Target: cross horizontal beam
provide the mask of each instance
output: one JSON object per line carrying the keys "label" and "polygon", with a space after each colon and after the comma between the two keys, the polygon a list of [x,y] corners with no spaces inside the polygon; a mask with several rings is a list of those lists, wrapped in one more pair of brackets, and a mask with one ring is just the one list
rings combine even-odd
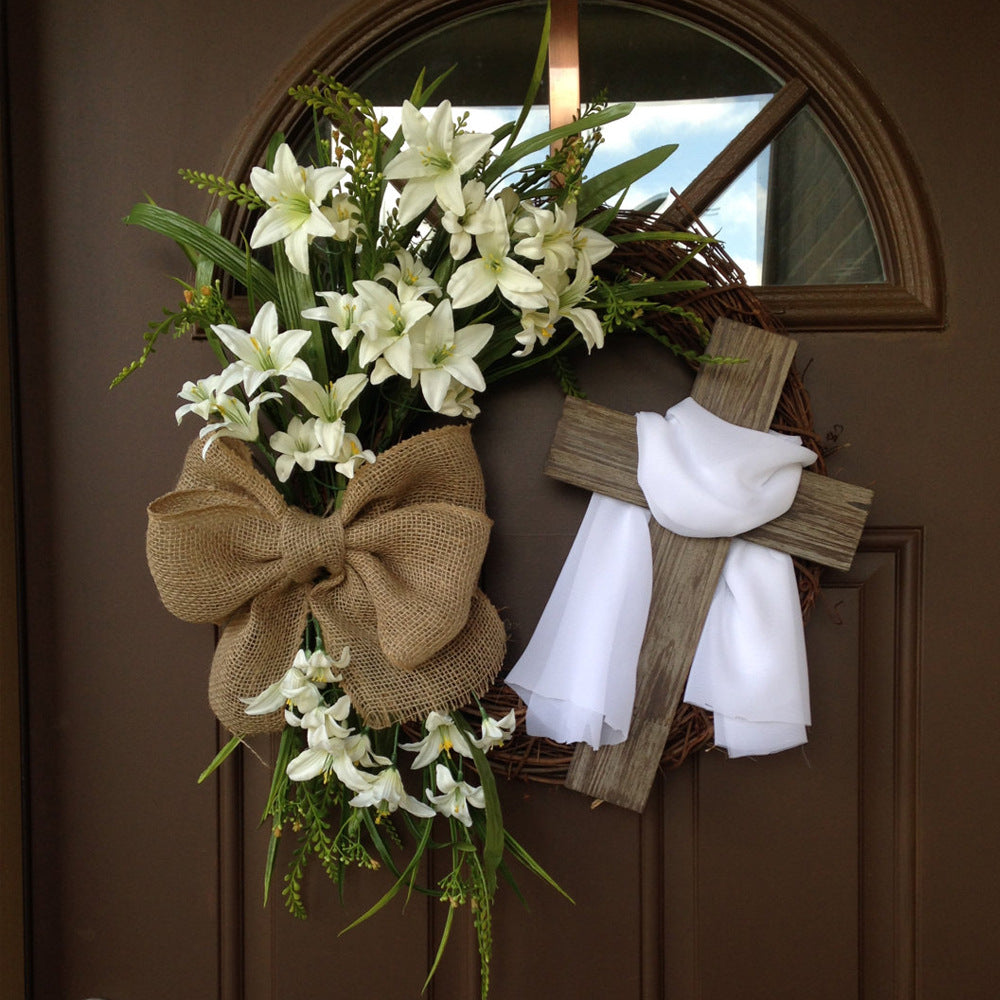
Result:
{"label": "cross horizontal beam", "polygon": [[[638,455],[634,416],[568,396],[554,437],[545,468],[546,474],[562,482],[641,506],[647,505],[636,478]],[[835,569],[849,570],[872,502],[873,493],[869,489],[804,471],[795,503],[784,515],[741,536],[747,540]]]}

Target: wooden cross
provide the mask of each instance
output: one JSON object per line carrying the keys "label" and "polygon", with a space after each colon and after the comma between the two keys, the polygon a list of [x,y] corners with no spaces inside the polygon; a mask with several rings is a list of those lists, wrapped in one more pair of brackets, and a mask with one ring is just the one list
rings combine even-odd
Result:
{"label": "wooden cross", "polygon": [[[674,534],[653,521],[650,525],[653,557],[653,591],[649,618],[638,665],[635,707],[627,741],[595,751],[583,743],[578,743],[565,785],[574,790],[640,812],[644,809],[688,675],[730,543],[728,538],[692,538]],[[769,427],[797,346],[790,338],[720,318],[707,349],[710,354],[746,359],[745,363],[702,366],[690,394],[701,405],[728,422],[761,431]],[[645,499],[635,477],[638,457],[634,416],[568,397],[548,458],[545,472],[558,480],[645,507]],[[804,471],[795,502],[783,516],[742,536],[746,539],[832,568],[849,569],[871,504],[872,491]]]}

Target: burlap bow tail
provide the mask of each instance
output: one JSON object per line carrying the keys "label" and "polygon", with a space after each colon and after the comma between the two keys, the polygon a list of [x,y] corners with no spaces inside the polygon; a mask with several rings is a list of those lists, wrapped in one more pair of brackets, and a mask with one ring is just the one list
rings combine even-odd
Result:
{"label": "burlap bow tail", "polygon": [[214,441],[203,460],[198,440],[190,448],[176,489],[150,504],[146,556],[165,607],[184,621],[219,624],[223,629],[210,674],[209,700],[218,719],[234,733],[277,731],[284,725],[281,713],[263,717],[246,716],[243,703],[282,677],[298,650],[309,613],[319,624],[326,649],[336,657],[345,644],[352,654],[341,685],[367,724],[377,727],[455,707],[482,693],[501,669],[506,633],[497,613],[477,584],[491,524],[484,512],[484,486],[468,427],[446,427],[410,438],[386,452],[349,482],[340,510],[323,518],[287,505],[272,484],[252,466],[248,448],[227,438]]}

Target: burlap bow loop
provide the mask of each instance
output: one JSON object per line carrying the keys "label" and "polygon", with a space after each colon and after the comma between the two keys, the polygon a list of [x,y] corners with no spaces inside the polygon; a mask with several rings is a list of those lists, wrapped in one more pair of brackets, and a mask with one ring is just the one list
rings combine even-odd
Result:
{"label": "burlap bow loop", "polygon": [[248,717],[243,703],[282,677],[299,647],[308,615],[319,623],[326,648],[336,655],[345,644],[352,652],[342,685],[363,717],[375,727],[457,706],[486,688],[502,664],[505,638],[502,622],[476,585],[492,522],[485,516],[482,478],[467,427],[447,427],[411,438],[383,454],[349,483],[340,510],[322,518],[286,505],[272,484],[253,468],[246,446],[226,439],[215,441],[203,457],[199,441],[189,450],[177,489],[149,505],[148,562],[166,608],[187,621],[212,621],[223,627],[210,675],[210,702],[220,720],[235,733],[280,730],[282,716]]}

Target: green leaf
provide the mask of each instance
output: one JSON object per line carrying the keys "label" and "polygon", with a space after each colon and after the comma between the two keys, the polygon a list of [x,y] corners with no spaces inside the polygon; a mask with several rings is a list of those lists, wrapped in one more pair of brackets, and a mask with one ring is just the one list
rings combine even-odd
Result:
{"label": "green leaf", "polygon": [[457,713],[453,717],[457,726],[466,737],[479,777],[485,800],[486,828],[482,857],[485,879],[488,891],[491,896],[495,892],[497,884],[497,869],[502,859],[504,847],[504,830],[501,807],[494,775],[484,752],[472,742],[473,736],[470,726],[464,717]]}
{"label": "green leaf", "polygon": [[424,106],[429,98],[434,94],[458,66],[454,64],[445,70],[424,88],[423,83],[425,69],[421,70],[410,96],[410,101],[415,107],[420,108]]}
{"label": "green leaf", "polygon": [[431,828],[434,818],[430,818],[425,822],[421,838],[415,849],[413,857],[392,886],[376,903],[350,924],[339,932],[338,936],[342,935],[365,921],[379,911],[393,899],[403,885],[407,883],[411,872],[417,867],[430,839]]}
{"label": "green leaf", "polygon": [[575,121],[529,138],[507,149],[490,164],[483,176],[483,181],[488,187],[525,156],[546,148],[559,140],[619,119],[628,115],[634,109],[634,103],[619,103],[586,115]]}
{"label": "green leaf", "polygon": [[706,282],[697,280],[678,280],[667,279],[663,280],[646,280],[633,283],[616,285],[616,293],[621,299],[630,300],[670,294],[676,292],[700,290],[706,286]]}
{"label": "green leaf", "polygon": [[308,329],[312,335],[302,353],[313,375],[314,380],[324,385],[329,381],[328,369],[324,342],[319,321],[306,319],[301,315],[303,310],[314,307],[316,300],[310,276],[300,272],[291,266],[283,246],[275,247],[274,258],[278,297],[278,306],[285,329]]}
{"label": "green leaf", "polygon": [[208,766],[199,776],[197,780],[199,784],[204,782],[234,751],[238,747],[244,738],[240,736],[233,736],[226,744],[216,755]]}
{"label": "green leaf", "polygon": [[[202,255],[198,255],[195,272],[194,289],[199,290],[205,286],[211,286],[214,265],[210,259]],[[205,224],[210,231],[216,234],[221,234],[221,212],[216,209],[209,214]]]}
{"label": "green leaf", "polygon": [[287,789],[289,780],[286,771],[287,765],[300,748],[300,730],[293,727],[286,726],[282,731],[279,744],[279,748],[272,775],[272,780],[264,812],[261,818],[262,825],[271,816],[275,814],[276,807]]}
{"label": "green leaf", "polygon": [[269,839],[267,852],[265,861],[263,903],[265,908],[268,902],[271,880],[276,863],[277,857],[277,852],[280,839],[275,827],[272,828]]}
{"label": "green leaf", "polygon": [[575,901],[533,858],[510,834],[506,832],[505,839],[509,851],[521,864],[565,898],[575,905]]}
{"label": "green leaf", "polygon": [[632,242],[651,241],[659,240],[686,243],[702,246],[717,242],[715,237],[689,232],[678,232],[658,230],[640,230],[631,232],[618,234],[610,238],[615,243],[619,245]]}
{"label": "green leaf", "polygon": [[256,293],[264,300],[277,300],[278,295],[275,277],[266,267],[254,260],[248,263],[242,252],[227,240],[207,227],[171,210],[153,204],[141,203],[134,206],[124,220],[126,225],[136,225],[158,233],[173,240],[183,248],[187,247],[209,259],[217,266],[236,280],[243,282],[250,280]]}
{"label": "green leaf", "polygon": [[676,150],[677,144],[667,144],[648,151],[598,174],[584,182],[581,187],[577,199],[577,211],[579,220],[583,218],[639,179],[658,167]]}
{"label": "green leaf", "polygon": [[284,133],[278,131],[271,138],[268,145],[265,158],[266,168],[269,170],[273,170],[274,159],[278,149],[285,140]]}
{"label": "green leaf", "polygon": [[432,979],[435,974],[448,942],[456,908],[455,906],[449,903],[447,908],[448,910],[446,919],[440,942],[434,959],[432,965],[423,985],[421,992],[425,992]]}
{"label": "green leaf", "polygon": [[543,78],[547,61],[549,38],[551,22],[551,6],[547,4],[534,68],[526,92],[525,98],[519,115],[511,130],[508,140],[504,148],[504,152],[510,149],[520,132],[533,106]]}

